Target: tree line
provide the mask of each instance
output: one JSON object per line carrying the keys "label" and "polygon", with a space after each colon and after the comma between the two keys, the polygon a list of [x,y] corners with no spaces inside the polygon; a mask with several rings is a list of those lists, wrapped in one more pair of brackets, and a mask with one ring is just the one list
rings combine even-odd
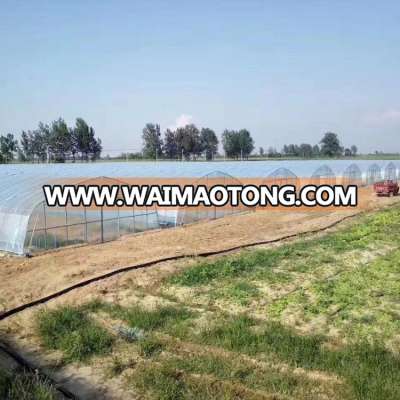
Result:
{"label": "tree line", "polygon": [[[343,147],[337,134],[332,132],[326,132],[319,144],[312,145],[307,143],[297,144],[288,144],[283,146],[281,152],[278,152],[275,148],[271,147],[268,150],[266,155],[271,158],[284,156],[285,157],[311,158],[320,157],[339,157],[346,156],[344,157],[356,156],[358,152],[357,146],[353,145],[349,148]],[[266,151],[260,146],[259,152],[260,156],[264,156]]]}
{"label": "tree line", "polygon": [[[160,124],[148,123],[143,129],[142,133],[143,145],[142,152],[143,158],[158,159],[156,158],[195,160],[200,156],[204,156],[206,160],[212,160],[218,151],[219,140],[215,132],[209,128],[198,128],[193,123],[173,130],[167,129],[162,136]],[[226,156],[233,158],[248,158],[254,148],[254,142],[249,131],[243,129],[238,131],[232,130],[225,130],[222,134],[222,145]]]}
{"label": "tree line", "polygon": [[23,131],[19,143],[12,133],[4,136],[0,136],[0,162],[5,163],[12,162],[16,157],[19,161],[40,162],[50,161],[55,162],[64,162],[68,160],[74,161],[79,160],[86,161],[100,159],[102,148],[101,140],[95,137],[95,131],[81,118],[77,118],[74,127],[68,127],[64,119],[60,118],[47,125],[40,122],[37,129],[33,130]]}
{"label": "tree line", "polygon": [[[143,145],[142,153],[126,154],[127,158],[136,159],[144,158],[149,159],[176,159],[195,160],[202,155],[208,160],[212,160],[218,153],[218,147],[219,141],[214,131],[209,128],[198,129],[193,123],[173,130],[167,129],[162,136],[159,124],[147,123],[142,132]],[[284,145],[280,153],[274,147],[270,147],[266,154],[263,147],[259,148],[259,157],[295,157],[299,158],[355,156],[358,151],[357,146],[353,145],[349,148],[343,147],[337,134],[332,132],[326,132],[318,144],[313,145],[306,143]],[[254,141],[249,131],[245,129],[237,130],[225,130],[222,134],[222,147],[226,157],[236,159],[247,159],[254,150]]]}
{"label": "tree line", "polygon": [[[95,137],[95,130],[81,118],[77,118],[74,126],[69,128],[64,119],[60,118],[49,124],[39,123],[37,129],[33,130],[23,131],[19,141],[10,133],[0,137],[0,163],[12,162],[16,157],[19,161],[40,162],[64,162],[68,160],[94,161],[100,158],[102,150],[101,140]],[[152,159],[195,160],[202,156],[207,160],[213,160],[218,154],[219,139],[213,129],[205,127],[199,129],[196,125],[191,124],[175,129],[168,129],[162,134],[159,124],[147,123],[142,131],[143,148],[141,153],[123,153],[124,158],[131,159]],[[265,152],[263,147],[259,148],[259,156],[272,158],[277,157],[293,157],[302,158],[355,156],[358,148],[354,145],[349,148],[343,147],[337,134],[332,132],[326,132],[319,144],[312,145],[307,143],[284,145],[280,153],[272,146]],[[245,129],[237,130],[227,130],[222,131],[221,140],[222,146],[225,156],[232,159],[248,159],[254,149],[255,143],[249,131]]]}

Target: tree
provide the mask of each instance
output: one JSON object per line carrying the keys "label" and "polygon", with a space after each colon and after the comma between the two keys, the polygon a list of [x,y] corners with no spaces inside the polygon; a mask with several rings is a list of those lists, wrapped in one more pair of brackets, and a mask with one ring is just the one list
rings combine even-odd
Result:
{"label": "tree", "polygon": [[263,147],[259,147],[259,154],[262,158],[264,156],[265,152]]}
{"label": "tree", "polygon": [[142,132],[143,146],[143,154],[145,158],[150,158],[155,159],[162,156],[162,151],[163,145],[161,136],[160,125],[151,123],[147,123]]}
{"label": "tree", "polygon": [[342,147],[339,139],[337,134],[332,132],[329,132],[325,133],[320,143],[321,143],[321,147],[320,151],[322,155],[326,156],[333,157],[341,156],[343,153],[343,147]]}
{"label": "tree", "polygon": [[49,148],[50,152],[52,156],[56,162],[65,162],[68,155],[72,149],[72,136],[71,131],[63,119],[59,118],[58,120],[52,122],[50,133]]}
{"label": "tree", "polygon": [[200,145],[202,152],[205,152],[206,160],[211,160],[213,159],[213,155],[217,152],[219,142],[217,137],[214,131],[209,128],[203,128],[201,129],[200,138]]}
{"label": "tree", "polygon": [[248,158],[248,157],[254,149],[254,141],[249,131],[245,129],[243,129],[238,132],[239,137],[239,141],[240,151],[241,158],[246,157],[244,158]]}
{"label": "tree", "polygon": [[202,150],[200,137],[200,133],[197,127],[193,124],[189,124],[184,127],[181,127],[176,130],[176,141],[177,145],[178,153],[183,155],[185,159],[190,159],[191,155],[194,159],[202,153]]}
{"label": "tree", "polygon": [[32,140],[32,151],[35,158],[35,155],[38,159],[38,161],[45,162],[49,154],[50,143],[51,137],[51,133],[49,125],[40,122],[37,130],[33,131]]}
{"label": "tree", "polygon": [[311,145],[310,144],[302,143],[299,148],[301,157],[306,158],[311,158],[313,151],[313,149]]}
{"label": "tree", "polygon": [[222,143],[224,151],[227,157],[231,157],[236,158],[238,157],[238,148],[239,148],[237,135],[235,131],[226,129],[222,134]]}
{"label": "tree", "polygon": [[350,149],[351,150],[351,154],[352,156],[356,156],[358,151],[358,150],[357,146],[353,145],[352,145]]}
{"label": "tree", "polygon": [[239,158],[248,157],[254,149],[254,141],[251,136],[250,132],[245,129],[239,131],[225,130],[222,135],[222,141],[223,147],[225,152],[228,157]]}
{"label": "tree", "polygon": [[28,131],[28,132],[23,131],[21,135],[21,139],[20,141],[21,147],[20,149],[21,153],[20,158],[24,161],[33,161],[34,157],[33,146],[33,139],[34,135],[32,131]]}
{"label": "tree", "polygon": [[275,158],[279,156],[280,155],[275,147],[270,146],[267,151],[268,153],[268,157],[271,158]]}
{"label": "tree", "polygon": [[163,149],[163,151],[165,156],[169,159],[176,159],[178,155],[178,147],[176,139],[176,132],[169,129],[168,128],[164,134]]}
{"label": "tree", "polygon": [[300,149],[298,145],[292,144],[288,144],[290,145],[284,145],[283,149],[283,153],[286,155],[291,156],[299,156],[300,154]]}
{"label": "tree", "polygon": [[28,160],[25,155],[23,151],[20,147],[18,147],[17,152],[17,160],[20,162],[24,162],[28,161]]}
{"label": "tree", "polygon": [[90,157],[91,161],[96,161],[94,160],[100,159],[101,154],[102,150],[102,143],[100,138],[95,139],[93,128],[90,128],[93,133],[92,139],[90,143]]}
{"label": "tree", "polygon": [[318,145],[317,144],[313,146],[312,150],[312,154],[315,158],[315,156],[319,156],[320,154],[320,149]]}
{"label": "tree", "polygon": [[349,148],[345,148],[344,152],[344,156],[349,157],[351,157],[352,153],[350,149]]}
{"label": "tree", "polygon": [[9,133],[5,136],[1,136],[0,139],[0,151],[2,162],[8,163],[14,159],[14,152],[16,152],[18,148],[18,141],[13,137],[15,136]]}
{"label": "tree", "polygon": [[100,139],[95,139],[95,132],[93,128],[88,126],[88,124],[81,118],[77,118],[75,126],[72,132],[72,146],[71,150],[74,160],[76,152],[81,154],[81,159],[86,161],[89,159],[94,160],[100,157],[101,152],[102,148]]}

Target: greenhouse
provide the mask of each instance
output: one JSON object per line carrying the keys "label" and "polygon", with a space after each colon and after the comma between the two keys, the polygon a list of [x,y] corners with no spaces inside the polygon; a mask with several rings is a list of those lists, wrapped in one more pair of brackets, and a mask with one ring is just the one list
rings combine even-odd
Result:
{"label": "greenhouse", "polygon": [[[211,206],[213,207],[196,207],[196,209],[189,207],[181,207],[177,212],[176,225],[183,225],[192,223],[206,219],[217,219],[228,215],[239,214],[250,210],[246,207],[240,205],[236,207],[229,206],[219,207]],[[216,171],[205,175],[191,183],[194,187],[202,185],[208,188],[208,189],[217,184],[226,186],[231,185],[241,185],[242,183],[236,178],[226,173],[220,171]]]}
{"label": "greenhouse", "polygon": [[279,186],[290,185],[297,186],[298,182],[298,178],[291,170],[282,167],[277,169],[270,173],[267,177],[262,183],[265,185],[270,186],[275,185]]}
{"label": "greenhouse", "polygon": [[[208,219],[214,219],[246,211],[244,207],[228,207],[218,208],[214,207],[193,209],[185,208],[168,210],[146,207],[135,208],[103,207],[92,206],[88,207],[50,207],[46,204],[42,187],[46,184],[54,184],[71,183],[83,185],[117,185],[128,184],[122,179],[99,177],[89,178],[82,180],[63,174],[46,179],[42,176],[19,173],[9,173],[2,176],[0,188],[0,250],[18,254],[30,254],[70,245],[76,245],[90,243],[101,243],[117,239],[123,235],[186,224]],[[227,174],[220,172],[213,172],[195,181],[195,185],[203,185],[210,187],[217,183],[223,185],[240,184],[240,181]]]}
{"label": "greenhouse", "polygon": [[349,167],[345,160],[331,160],[328,165],[320,166],[317,160],[308,161],[281,161],[278,166],[276,161],[262,161],[255,163],[220,162],[225,172],[215,172],[215,162],[194,162],[124,163],[120,162],[75,164],[31,164],[19,165],[13,164],[0,166],[0,250],[20,254],[34,253],[73,244],[98,243],[116,239],[123,235],[185,224],[250,211],[245,207],[214,207],[193,209],[185,208],[170,210],[150,208],[131,209],[121,208],[46,207],[42,189],[42,185],[73,181],[82,184],[82,177],[86,177],[84,182],[100,180],[111,183],[120,184],[130,180],[134,177],[147,178],[162,177],[187,179],[197,185],[201,184],[209,187],[216,183],[240,185],[242,178],[257,179],[266,184],[296,184],[299,179],[311,179],[315,183],[327,183],[334,184],[337,176],[344,176],[344,180],[349,182],[360,179],[360,170],[367,184],[371,184],[385,177],[397,177],[400,171],[395,163],[389,160],[385,169],[383,161],[355,161]]}
{"label": "greenhouse", "polygon": [[385,167],[384,174],[384,179],[387,180],[396,180],[397,178],[397,170],[396,165],[392,162],[391,162]]}
{"label": "greenhouse", "polygon": [[362,184],[362,173],[359,167],[355,164],[351,164],[344,170],[342,178],[342,184],[345,185],[358,185]]}
{"label": "greenhouse", "polygon": [[381,168],[376,164],[372,164],[368,169],[366,175],[366,181],[367,185],[370,185],[381,180],[382,176]]}
{"label": "greenhouse", "polygon": [[[21,254],[32,253],[74,244],[93,243],[99,243],[113,240],[127,233],[134,233],[157,228],[161,225],[156,209],[126,210],[116,208],[96,207],[48,207],[45,202],[42,186],[49,183],[49,179],[41,179],[29,177],[11,175],[7,179],[3,177],[0,189],[0,250]],[[107,178],[101,178],[103,184],[121,184],[121,181]],[[82,184],[90,183],[96,185],[96,178],[90,181],[78,182]]]}
{"label": "greenhouse", "polygon": [[336,184],[336,177],[334,173],[330,167],[326,165],[322,165],[313,172],[311,179],[312,177],[312,183],[317,185],[319,184],[323,184],[332,185]]}

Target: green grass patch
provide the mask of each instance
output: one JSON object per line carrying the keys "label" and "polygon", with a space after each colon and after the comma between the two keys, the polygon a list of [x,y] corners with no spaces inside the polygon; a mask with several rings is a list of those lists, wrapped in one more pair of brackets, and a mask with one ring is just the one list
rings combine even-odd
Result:
{"label": "green grass patch", "polygon": [[[179,274],[170,278],[168,283],[186,286],[194,286],[207,284],[217,279],[226,278],[232,278],[242,276],[251,271],[257,266],[269,269],[273,267],[279,259],[283,258],[286,251],[279,252],[258,250],[260,251],[243,251],[240,255],[221,257],[214,261],[203,261],[185,270]],[[277,274],[276,281],[280,281],[283,277]],[[273,272],[270,278],[273,279],[274,275]],[[267,271],[268,274],[273,271]]]}
{"label": "green grass patch", "polygon": [[181,358],[177,357],[170,359],[165,362],[170,368],[192,374],[212,376],[217,379],[240,384],[253,390],[260,390],[272,393],[278,393],[282,395],[293,395],[298,391],[306,392],[311,390],[314,383],[298,376],[269,369],[264,369],[240,358],[230,356],[207,354],[191,354],[190,357]]}
{"label": "green grass patch", "polygon": [[83,307],[94,312],[102,311],[108,313],[111,317],[125,321],[129,326],[141,329],[145,331],[151,331],[158,330],[168,332],[175,329],[179,329],[181,324],[183,324],[194,316],[194,312],[184,307],[168,305],[158,307],[151,310],[139,305],[135,305],[128,307],[123,307],[119,305],[96,301],[93,303],[89,303]]}
{"label": "green grass patch", "polygon": [[165,364],[145,364],[131,375],[128,382],[135,390],[141,392],[148,398],[160,400],[182,400],[186,399],[207,400],[220,400],[237,399],[258,400],[264,397],[257,393],[252,392],[248,389],[242,386],[233,384],[229,382],[218,380],[211,377],[192,375],[178,369],[172,364],[167,363]]}
{"label": "green grass patch", "polygon": [[165,347],[165,345],[159,340],[153,337],[148,337],[139,341],[139,354],[144,357],[149,358],[162,352]]}
{"label": "green grass patch", "polygon": [[10,372],[0,369],[0,398],[6,400],[53,400],[57,399],[55,390],[50,383],[39,376],[22,370],[17,370]]}
{"label": "green grass patch", "polygon": [[64,306],[51,310],[47,310],[40,312],[37,316],[37,332],[44,346],[49,349],[59,350],[63,352],[64,358],[67,362],[80,361],[84,361],[94,355],[102,355],[110,352],[113,342],[113,338],[111,334],[88,316],[86,312],[70,306]]}
{"label": "green grass patch", "polygon": [[257,321],[241,316],[221,323],[203,331],[199,339],[205,343],[219,346],[237,352],[243,352],[254,356],[261,355],[274,356],[278,360],[286,362],[295,367],[319,370],[335,373],[343,378],[351,387],[355,398],[361,400],[375,400],[386,399],[394,400],[400,398],[400,359],[387,350],[380,344],[371,344],[367,342],[362,342],[347,346],[340,350],[334,351],[327,349],[325,344],[327,339],[321,336],[305,336],[299,335],[277,323],[263,324],[261,332],[255,333],[254,327]]}
{"label": "green grass patch", "polygon": [[223,297],[221,298],[227,298],[241,305],[249,305],[250,301],[259,297],[259,290],[257,286],[251,283],[241,280],[243,281],[238,281],[231,284],[226,287],[219,290],[215,291],[215,298]]}
{"label": "green grass patch", "polygon": [[151,393],[153,398],[161,400],[177,400],[184,399],[184,396],[186,389],[181,373],[174,369],[166,366],[155,364],[151,365],[145,364],[140,366],[131,376],[128,383],[138,390],[143,393]]}
{"label": "green grass patch", "polygon": [[[400,233],[400,206],[362,217],[354,225],[312,240],[302,240],[289,244],[285,244],[273,249],[245,251],[238,254],[222,257],[212,261],[201,261],[196,264],[169,278],[167,283],[171,284],[191,287],[205,285],[224,279],[243,277],[267,281],[272,284],[290,282],[295,278],[290,272],[307,273],[322,265],[327,264],[337,263],[346,252],[368,249],[372,246],[378,247],[384,245],[397,245],[397,238]],[[280,266],[285,266],[285,271],[275,269]]]}

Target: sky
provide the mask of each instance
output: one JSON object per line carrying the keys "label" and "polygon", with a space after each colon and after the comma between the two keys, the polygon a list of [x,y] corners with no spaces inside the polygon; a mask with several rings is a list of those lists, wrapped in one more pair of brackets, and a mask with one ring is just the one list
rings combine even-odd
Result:
{"label": "sky", "polygon": [[344,146],[357,145],[361,152],[383,151],[400,152],[400,1],[340,0],[322,1],[257,1],[253,0],[207,1],[146,1],[64,0],[34,1],[0,0],[0,134],[11,133],[19,137],[22,130],[35,129],[39,121],[47,122],[62,117],[72,126],[76,117],[82,117],[91,125],[102,140],[105,153],[141,150],[141,129],[149,122],[160,123],[162,131],[189,123],[214,129],[219,136],[224,129],[248,129],[255,140],[256,148],[272,146],[280,150],[285,143],[318,143],[325,131],[337,132]]}

